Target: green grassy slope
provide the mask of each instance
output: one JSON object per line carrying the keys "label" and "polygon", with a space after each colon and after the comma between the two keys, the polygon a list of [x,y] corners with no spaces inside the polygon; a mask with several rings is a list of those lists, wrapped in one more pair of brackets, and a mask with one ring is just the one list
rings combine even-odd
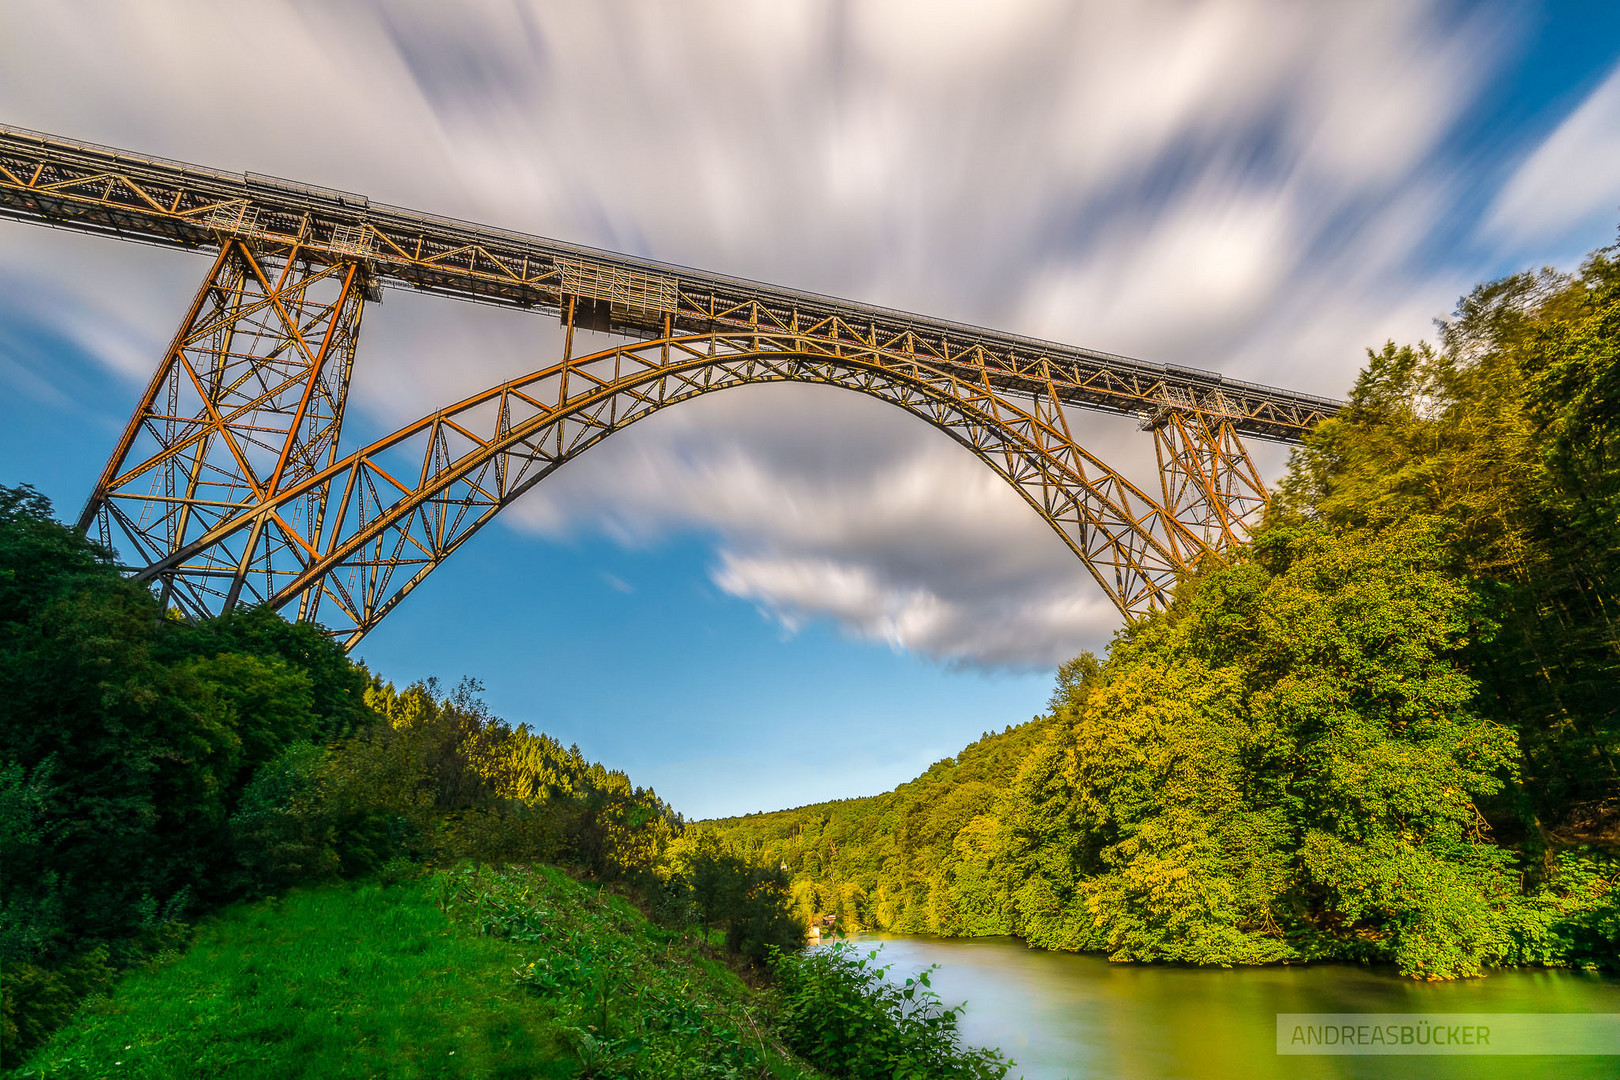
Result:
{"label": "green grassy slope", "polygon": [[622,900],[547,870],[442,872],[394,884],[365,883],[294,890],[282,898],[234,906],[200,927],[190,948],[176,959],[134,972],[7,1077],[255,1078],[314,1077],[565,1077],[605,1068],[617,1075],[709,1075],[713,1069],[749,1065],[755,1075],[816,1076],[784,1053],[770,1033],[756,995],[694,942],[655,927]]}

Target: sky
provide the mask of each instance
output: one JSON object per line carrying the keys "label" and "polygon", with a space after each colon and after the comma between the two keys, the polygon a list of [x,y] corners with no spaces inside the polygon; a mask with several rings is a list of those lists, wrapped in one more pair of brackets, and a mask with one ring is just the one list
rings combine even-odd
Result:
{"label": "sky", "polygon": [[[177,2],[32,4],[0,0],[0,122],[220,168],[285,176],[398,205],[1330,396],[1346,394],[1370,346],[1422,340],[1476,282],[1546,265],[1572,270],[1620,224],[1620,6],[1611,3],[1279,2],[792,2]],[[1102,650],[1121,620],[1084,569],[1019,496],[942,433],[883,403],[827,387],[767,386],[711,394],[637,423],[550,477],[442,566],[355,651],[388,680],[479,678],[496,713],[552,734],[653,788],[692,819],[885,791],[976,738],[1042,711],[1056,664],[1084,649]],[[33,483],[74,519],[208,264],[201,256],[0,221],[0,483]],[[352,448],[456,398],[554,362],[561,346],[555,319],[393,291],[366,311],[343,442]],[[1154,487],[1152,441],[1128,419],[1074,413],[1076,438],[1130,477]],[[1286,447],[1250,446],[1270,479],[1286,468]]]}

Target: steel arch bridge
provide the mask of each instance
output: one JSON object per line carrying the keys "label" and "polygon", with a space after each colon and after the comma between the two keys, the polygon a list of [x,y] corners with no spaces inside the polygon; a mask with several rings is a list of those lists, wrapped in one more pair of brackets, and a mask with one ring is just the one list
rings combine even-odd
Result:
{"label": "steel arch bridge", "polygon": [[[117,551],[131,575],[156,587],[166,603],[195,618],[264,602],[325,626],[350,648],[498,512],[568,461],[638,419],[699,395],[755,383],[796,382],[844,387],[891,403],[943,430],[1011,484],[1068,545],[1127,616],[1163,605],[1173,582],[1209,552],[1241,540],[1266,507],[1267,492],[1240,439],[1246,435],[1293,443],[1340,403],[1270,387],[628,257],[376,204],[361,196],[256,175],[220,172],[0,126],[0,217],[215,252],[212,266],[112,454],[77,524]],[[454,403],[346,456],[338,445],[363,312],[388,285],[557,314],[566,332],[558,362]],[[1162,483],[1151,497],[1079,444],[1070,434],[1070,407],[1138,416],[1155,441]],[[575,328],[618,333],[625,342],[609,350],[574,356]]]}

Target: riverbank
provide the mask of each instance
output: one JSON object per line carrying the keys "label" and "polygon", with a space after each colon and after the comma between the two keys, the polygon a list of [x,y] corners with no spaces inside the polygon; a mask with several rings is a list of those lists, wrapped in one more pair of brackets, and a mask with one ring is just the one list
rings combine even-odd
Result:
{"label": "riverbank", "polygon": [[614,1075],[697,1075],[729,1069],[790,1080],[814,1080],[821,1075],[783,1049],[759,995],[693,936],[657,927],[621,897],[546,867],[518,870],[471,869],[291,890],[284,897],[233,906],[200,924],[187,950],[134,971],[7,1077],[279,1080],[284,1077],[569,1077],[606,1070]]}
{"label": "riverbank", "polygon": [[1196,1076],[1200,1080],[1294,1080],[1298,1078],[1528,1080],[1550,1076],[1578,1080],[1614,1077],[1619,1067],[1615,1057],[1280,1057],[1274,1048],[1277,1013],[1620,1013],[1620,979],[1587,972],[1535,968],[1497,971],[1485,979],[1421,982],[1401,977],[1394,968],[1337,963],[1240,968],[1196,968],[1170,965],[1112,963],[1100,956],[1036,950],[1013,938],[950,938],[872,933],[847,938],[861,953],[880,948],[880,962],[908,972],[938,963],[931,985],[948,1004],[966,1003],[959,1026],[964,1042],[998,1046],[1018,1064],[1009,1075],[1034,1080],[1083,1080],[1126,1076],[1149,1080]]}

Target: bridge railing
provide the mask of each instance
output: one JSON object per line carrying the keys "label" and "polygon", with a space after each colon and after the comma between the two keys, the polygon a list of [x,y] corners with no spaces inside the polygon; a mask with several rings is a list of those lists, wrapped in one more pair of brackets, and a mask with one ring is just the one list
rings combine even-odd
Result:
{"label": "bridge railing", "polygon": [[[589,326],[643,338],[654,333],[707,333],[723,327],[757,327],[762,313],[778,328],[825,321],[870,330],[872,338],[896,339],[907,334],[926,342],[935,358],[972,349],[981,376],[1016,394],[1036,392],[1021,374],[1043,364],[1050,370],[1040,381],[1069,405],[1117,413],[1149,413],[1172,399],[1216,400],[1244,434],[1290,442],[1343,405],[1333,399],[1230,378],[1214,372],[1047,341],[1034,337],[642,258],[372,201],[365,195],[252,172],[232,173],[0,124],[0,215],[114,234],[146,242],[216,247],[222,235],[312,245],[340,258],[364,260],[375,283],[561,314],[570,296],[603,309]],[[126,179],[95,187],[102,178]]]}

